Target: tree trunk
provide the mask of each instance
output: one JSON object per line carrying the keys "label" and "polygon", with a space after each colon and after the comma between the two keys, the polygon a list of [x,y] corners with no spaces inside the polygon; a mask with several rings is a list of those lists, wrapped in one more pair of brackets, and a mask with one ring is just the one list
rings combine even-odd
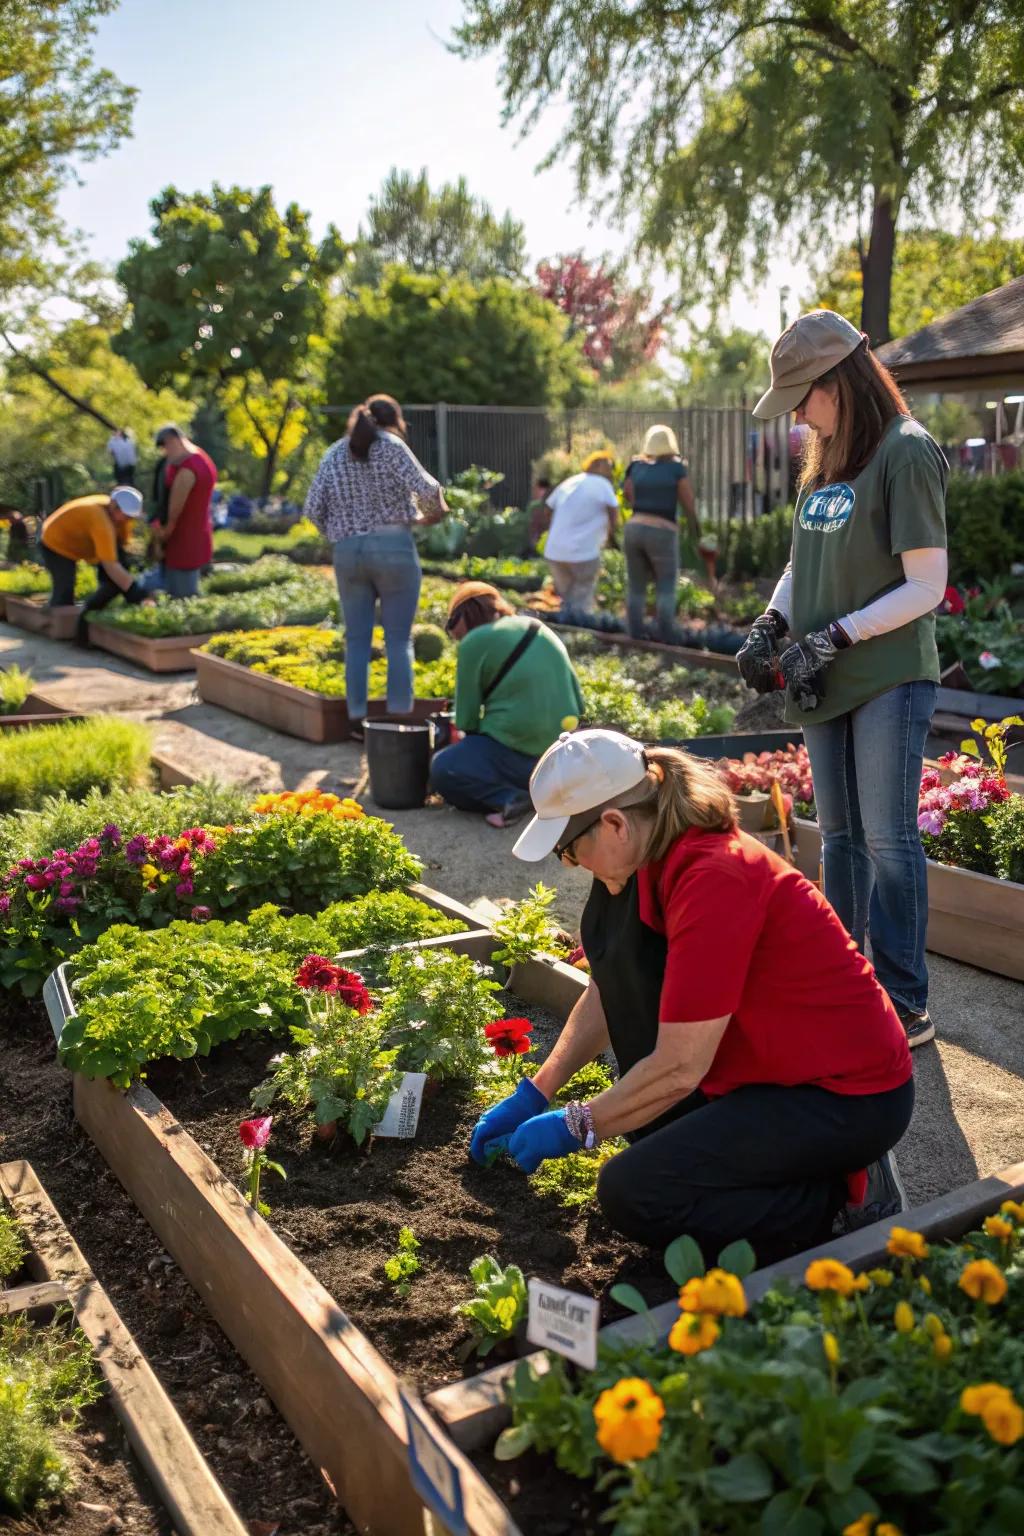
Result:
{"label": "tree trunk", "polygon": [[890,193],[875,189],[871,228],[867,252],[862,261],[862,295],[861,328],[869,335],[871,346],[876,347],[890,340],[890,311],[897,208]]}

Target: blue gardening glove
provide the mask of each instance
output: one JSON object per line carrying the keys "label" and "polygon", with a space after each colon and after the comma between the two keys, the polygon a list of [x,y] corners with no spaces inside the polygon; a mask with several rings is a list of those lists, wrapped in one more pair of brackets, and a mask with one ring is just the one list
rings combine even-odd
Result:
{"label": "blue gardening glove", "polygon": [[514,1093],[487,1111],[478,1121],[472,1134],[470,1152],[476,1162],[487,1165],[507,1144],[510,1134],[530,1118],[538,1115],[546,1108],[548,1101],[530,1079],[525,1078],[518,1084]]}
{"label": "blue gardening glove", "polygon": [[509,1140],[507,1148],[508,1155],[525,1173],[532,1174],[545,1159],[562,1157],[579,1150],[582,1144],[567,1127],[564,1108],[535,1116],[519,1126]]}
{"label": "blue gardening glove", "polygon": [[827,631],[809,633],[804,640],[793,644],[784,651],[779,659],[779,668],[796,707],[803,711],[814,711],[825,694],[825,672],[834,659],[839,649]]}

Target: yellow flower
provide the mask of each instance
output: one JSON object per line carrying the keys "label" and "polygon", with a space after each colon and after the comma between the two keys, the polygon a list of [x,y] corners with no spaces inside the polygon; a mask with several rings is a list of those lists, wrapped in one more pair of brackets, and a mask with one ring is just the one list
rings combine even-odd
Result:
{"label": "yellow flower", "polygon": [[893,1271],[883,1268],[874,1268],[868,1271],[868,1278],[876,1285],[883,1288],[887,1288],[892,1285],[894,1278]]}
{"label": "yellow flower", "polygon": [[841,1536],[871,1536],[874,1527],[878,1517],[870,1513],[866,1513],[845,1527]]}
{"label": "yellow flower", "polygon": [[875,1536],[902,1536],[901,1529],[889,1522],[883,1522],[876,1527]]}
{"label": "yellow flower", "polygon": [[593,1409],[598,1441],[604,1451],[616,1462],[623,1463],[644,1459],[653,1453],[659,1443],[665,1410],[662,1400],[646,1381],[640,1378],[624,1378],[613,1387],[602,1392]]}
{"label": "yellow flower", "polygon": [[929,1312],[924,1316],[923,1325],[925,1331],[932,1340],[936,1339],[945,1332],[944,1326],[941,1319],[933,1312]]}
{"label": "yellow flower", "polygon": [[989,1260],[981,1259],[970,1262],[963,1270],[958,1281],[960,1288],[973,1299],[991,1305],[997,1304],[1005,1297],[1007,1290],[1007,1282],[1001,1270]]}
{"label": "yellow flower", "polygon": [[719,1316],[742,1316],[746,1314],[747,1304],[742,1284],[738,1277],[721,1269],[710,1269],[704,1277],[696,1277],[687,1282],[680,1291],[680,1306],[683,1311],[707,1313]]}
{"label": "yellow flower", "polygon": [[915,1325],[914,1311],[906,1301],[900,1299],[894,1310],[894,1327],[900,1334],[907,1334],[911,1332]]}
{"label": "yellow flower", "polygon": [[853,1271],[846,1265],[833,1259],[827,1258],[810,1262],[805,1272],[804,1282],[811,1290],[831,1290],[843,1296],[849,1296],[855,1288],[856,1282]]}
{"label": "yellow flower", "polygon": [[991,1397],[982,1410],[981,1418],[990,1436],[1000,1444],[1008,1446],[1016,1443],[1024,1434],[1024,1410],[1009,1393],[1004,1397]]}
{"label": "yellow flower", "polygon": [[670,1347],[685,1355],[695,1355],[711,1347],[719,1337],[720,1329],[713,1317],[705,1314],[683,1313],[672,1327],[668,1340]]}
{"label": "yellow flower", "polygon": [[869,1274],[865,1272],[859,1272],[854,1279],[853,1290],[860,1292],[866,1292],[870,1289],[871,1283],[871,1279]]}
{"label": "yellow flower", "polygon": [[141,866],[140,873],[144,880],[150,882],[156,879],[159,872],[156,866],[151,863],[147,863]]}
{"label": "yellow flower", "polygon": [[927,1276],[922,1275],[918,1279],[918,1286],[929,1298],[932,1294],[932,1286],[930,1280]]}
{"label": "yellow flower", "polygon": [[949,1334],[943,1333],[934,1337],[932,1347],[934,1356],[940,1361],[945,1361],[950,1357],[953,1351],[953,1342]]}
{"label": "yellow flower", "polygon": [[827,1360],[831,1366],[837,1366],[841,1357],[839,1344],[835,1334],[829,1331],[825,1331],[822,1336],[823,1350]]}
{"label": "yellow flower", "polygon": [[1012,1401],[1012,1395],[1007,1387],[995,1382],[985,1382],[963,1388],[960,1398],[960,1408],[966,1414],[980,1416],[987,1404],[994,1398],[1008,1398]]}
{"label": "yellow flower", "polygon": [[1006,1200],[1001,1204],[1000,1209],[1001,1213],[1011,1216],[1018,1223],[1024,1224],[1024,1203],[1017,1202],[1013,1200]]}
{"label": "yellow flower", "polygon": [[1014,1229],[1013,1223],[1000,1216],[990,1216],[983,1222],[983,1229],[988,1236],[1006,1240],[1014,1235]]}
{"label": "yellow flower", "polygon": [[887,1252],[894,1257],[903,1257],[922,1260],[928,1257],[929,1249],[927,1242],[922,1234],[898,1226],[892,1227],[887,1244]]}

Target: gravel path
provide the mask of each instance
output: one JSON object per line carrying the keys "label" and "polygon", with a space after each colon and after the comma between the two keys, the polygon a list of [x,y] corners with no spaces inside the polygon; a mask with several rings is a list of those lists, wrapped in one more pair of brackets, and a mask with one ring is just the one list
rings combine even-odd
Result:
{"label": "gravel path", "polygon": [[[939,1041],[915,1051],[918,1097],[913,1123],[898,1152],[912,1201],[917,1203],[1024,1158],[1024,985],[932,955],[931,1011],[939,1029]],[[0,666],[16,662],[31,671],[47,695],[78,709],[109,710],[154,722],[158,751],[193,774],[220,776],[262,789],[355,786],[365,799],[364,763],[359,748],[351,744],[320,746],[289,738],[199,701],[192,676],[154,677],[102,652],[80,652],[0,624]],[[539,878],[557,887],[556,915],[566,928],[576,928],[590,881],[582,872],[562,869],[552,858],[536,866],[520,864],[510,854],[517,830],[497,832],[477,818],[441,806],[387,815],[426,865],[426,882],[468,904],[479,898],[522,897]]]}

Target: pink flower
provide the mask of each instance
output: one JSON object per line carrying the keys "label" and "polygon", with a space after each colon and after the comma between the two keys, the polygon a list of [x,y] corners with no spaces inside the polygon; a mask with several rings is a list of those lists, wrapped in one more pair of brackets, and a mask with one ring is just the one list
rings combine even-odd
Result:
{"label": "pink flower", "polygon": [[54,883],[53,877],[47,874],[32,873],[25,876],[25,883],[28,888],[34,890],[44,890],[50,887]]}
{"label": "pink flower", "polygon": [[936,837],[940,835],[945,827],[946,818],[938,809],[921,812],[918,818],[918,826],[920,831]]}
{"label": "pink flower", "polygon": [[211,910],[208,906],[202,905],[198,905],[191,908],[190,917],[191,921],[202,922],[209,921],[212,916]]}
{"label": "pink flower", "polygon": [[175,890],[176,896],[180,899],[184,899],[190,897],[194,894],[194,885],[191,879],[179,881],[176,885]]}
{"label": "pink flower", "polygon": [[273,1116],[263,1116],[244,1121],[239,1126],[239,1136],[244,1146],[250,1150],[255,1151],[264,1149],[268,1143],[270,1136]]}
{"label": "pink flower", "polygon": [[12,899],[9,894],[0,895],[0,915],[6,915],[10,908]]}

